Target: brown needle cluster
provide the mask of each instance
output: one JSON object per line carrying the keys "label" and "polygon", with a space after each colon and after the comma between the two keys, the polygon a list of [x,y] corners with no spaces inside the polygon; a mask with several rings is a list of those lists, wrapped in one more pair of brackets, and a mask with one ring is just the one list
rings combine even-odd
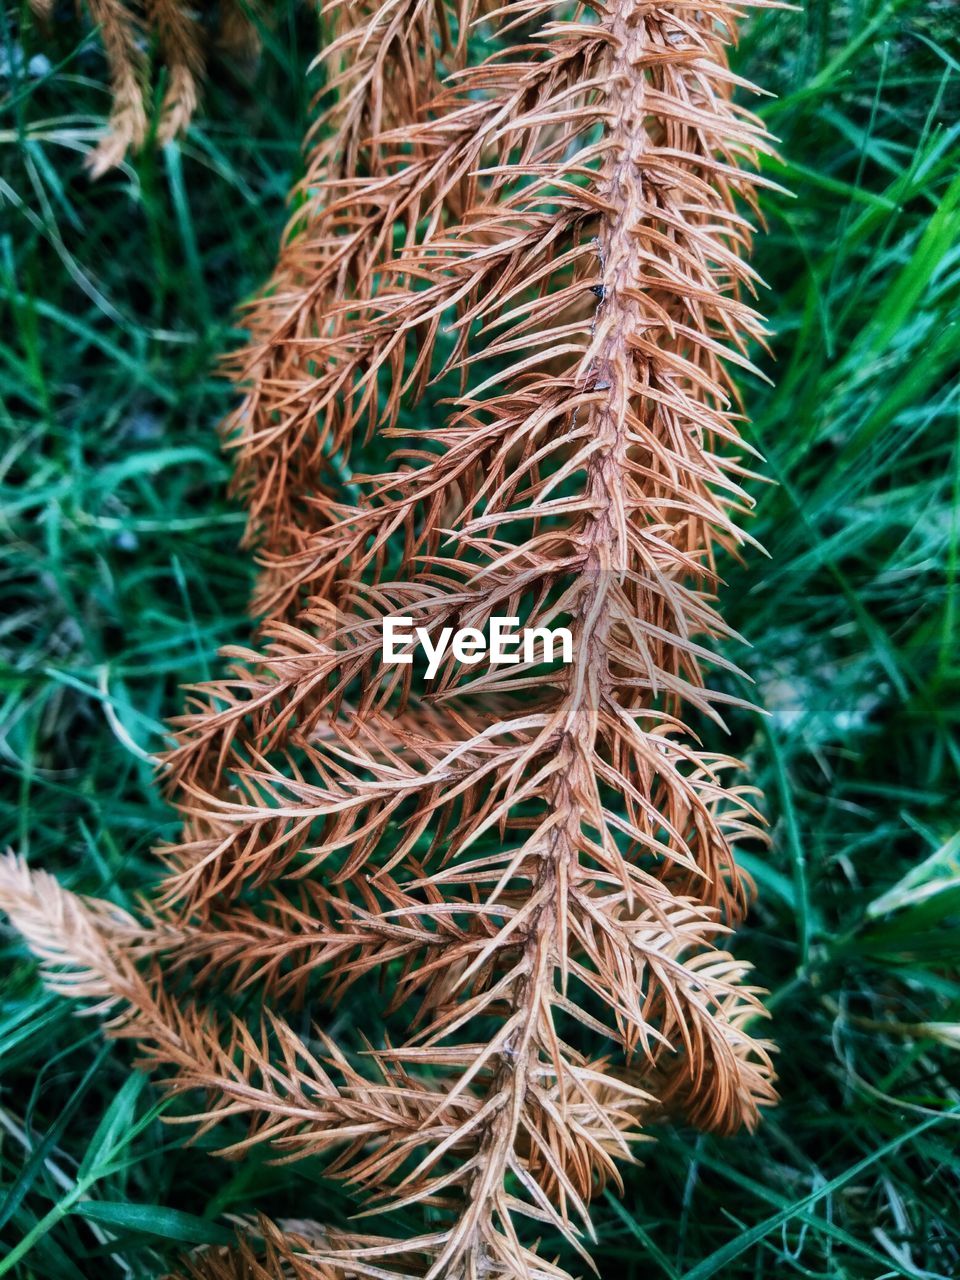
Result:
{"label": "brown needle cluster", "polygon": [[[370,306],[383,269],[394,261],[398,247],[429,242],[448,214],[469,206],[477,182],[469,164],[477,153],[451,146],[422,145],[410,130],[439,92],[438,75],[462,65],[467,30],[484,0],[400,0],[396,2],[328,0],[322,10],[330,39],[321,56],[327,73],[326,97],[332,100],[308,134],[306,173],[293,192],[295,207],[271,281],[247,309],[248,346],[229,362],[244,398],[224,425],[225,440],[235,454],[234,488],[249,508],[248,542],[272,559],[297,551],[312,530],[326,523],[320,498],[355,433],[374,426],[378,416],[376,372],[365,349],[346,361],[341,352],[356,325],[358,311]],[[394,375],[397,399],[403,382],[403,345],[383,352]],[[284,579],[267,570],[255,604],[272,605],[272,593]],[[398,146],[407,153],[398,164]]]}
{"label": "brown needle cluster", "polygon": [[[129,0],[85,0],[89,18],[98,29],[108,67],[112,102],[107,133],[87,160],[92,177],[98,177],[120,163],[129,150],[140,150],[151,132],[148,106],[151,63],[149,45],[155,46],[158,58],[167,74],[155,135],[158,146],[184,133],[198,105],[200,84],[204,76],[206,36],[200,9],[213,11],[217,25],[216,42],[225,52],[246,60],[259,48],[259,38],[250,17],[251,8],[236,0],[218,0],[217,4],[190,5],[181,0],[143,0],[142,7]],[[52,14],[53,0],[30,0],[30,7],[41,26],[46,25]]]}
{"label": "brown needle cluster", "polygon": [[[233,1253],[193,1258],[187,1274],[561,1279],[568,1273],[549,1259],[558,1237],[587,1257],[590,1203],[664,1111],[720,1133],[751,1125],[774,1098],[769,1046],[752,1033],[760,1007],[747,967],[722,948],[749,897],[735,846],[761,836],[751,789],[736,782],[737,762],[702,745],[732,696],[710,687],[711,643],[729,636],[715,605],[718,553],[737,552],[749,464],[731,372],[762,337],[747,260],[762,128],[738,102],[726,55],[741,12],[723,0],[593,0],[569,12],[543,0],[511,0],[489,14],[422,0],[334,7],[332,106],[272,285],[253,312],[251,346],[236,366],[249,391],[231,429],[262,559],[263,652],[234,651],[231,675],[192,693],[167,770],[185,828],[143,925],[100,904],[80,902],[10,858],[0,873],[0,900],[60,987],[94,999],[177,1091],[201,1097],[196,1124],[233,1126],[228,1155],[264,1142],[284,1160],[321,1155],[369,1211],[429,1208],[428,1226],[415,1237],[344,1237],[259,1223]],[[432,636],[504,617],[570,630],[573,661],[468,668],[447,654],[434,678],[383,661],[383,619],[400,614]],[[396,1036],[360,1053],[322,1033],[298,1035],[282,1014],[316,993],[336,1004],[354,987],[383,1002]],[[387,470],[362,476],[354,469],[370,436],[398,441]],[[470,23],[486,17],[490,54],[476,60]],[[236,1011],[253,988],[264,1009],[253,1022]]]}

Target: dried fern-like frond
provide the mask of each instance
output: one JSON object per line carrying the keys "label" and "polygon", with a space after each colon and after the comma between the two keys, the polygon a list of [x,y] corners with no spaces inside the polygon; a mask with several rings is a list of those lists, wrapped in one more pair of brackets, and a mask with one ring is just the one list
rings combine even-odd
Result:
{"label": "dried fern-like frond", "polygon": [[[549,1222],[577,1246],[592,1191],[627,1153],[650,1097],[572,1052],[567,1025],[618,1041],[641,1081],[655,1083],[658,1102],[722,1132],[750,1123],[773,1097],[768,1047],[748,1033],[760,1007],[744,967],[716,945],[743,911],[747,890],[733,856],[737,841],[760,836],[749,790],[724,781],[738,763],[702,749],[683,722],[691,712],[720,724],[723,697],[707,687],[705,638],[728,635],[713,605],[716,548],[737,551],[745,469],[728,361],[748,368],[747,345],[763,337],[757,316],[738,296],[754,282],[745,260],[753,189],[739,164],[765,145],[759,126],[735,103],[724,49],[737,13],[727,6],[609,4],[590,23],[549,23],[523,72],[543,90],[517,111],[517,60],[499,56],[457,79],[437,116],[395,135],[417,154],[456,136],[457,116],[491,120],[510,101],[509,123],[469,134],[489,173],[457,225],[448,224],[378,268],[369,303],[343,302],[351,329],[329,345],[338,413],[357,394],[389,431],[396,402],[418,382],[378,356],[459,304],[453,362],[470,373],[480,356],[497,370],[465,391],[444,426],[427,425],[399,456],[396,471],[366,480],[360,507],[338,510],[276,568],[333,597],[347,620],[332,638],[321,606],[302,613],[297,627],[268,627],[274,646],[256,676],[214,688],[173,759],[189,817],[212,832],[199,846],[174,852],[167,900],[214,935],[241,892],[318,874],[345,887],[336,909],[346,961],[332,958],[319,938],[311,957],[351,976],[403,957],[399,994],[419,1010],[418,1032],[386,1056],[404,1072],[426,1070],[446,1076],[436,1114],[468,1095],[481,1100],[456,1133],[469,1158],[451,1172],[444,1142],[405,1139],[397,1151],[417,1164],[391,1193],[402,1203],[443,1200],[455,1217],[427,1252],[429,1275],[524,1274],[529,1264],[512,1221],[522,1215]],[[527,626],[570,623],[573,665],[537,674],[522,666],[472,679],[448,663],[432,691],[455,717],[440,752],[380,751],[363,726],[414,701],[408,677],[379,667],[379,635],[384,616],[404,613],[435,635],[446,625],[476,626],[527,601]],[[309,386],[291,398],[287,415],[314,410]],[[544,6],[510,5],[510,21],[537,19]],[[400,540],[403,570],[389,577],[387,547]],[[206,785],[195,762],[216,759],[217,788]],[[385,408],[369,369],[391,380]],[[484,710],[490,696],[513,706],[498,717]],[[370,880],[367,901],[354,892],[361,873]],[[595,1112],[619,1121],[592,1128]]]}
{"label": "dried fern-like frond", "polygon": [[[339,395],[348,394],[354,366],[339,371],[335,354],[341,343],[351,344],[351,301],[367,299],[376,267],[392,257],[399,222],[407,244],[421,234],[428,239],[446,202],[455,202],[467,172],[451,174],[450,151],[439,157],[426,153],[408,157],[399,177],[388,128],[407,128],[419,120],[437,91],[438,56],[450,67],[458,65],[477,0],[367,0],[362,5],[329,0],[320,9],[330,37],[321,57],[329,78],[323,94],[333,96],[333,105],[319,116],[307,137],[307,172],[293,193],[296,204],[276,269],[266,287],[247,309],[248,345],[229,362],[234,377],[245,389],[244,399],[224,425],[224,435],[235,454],[235,488],[250,508],[247,542],[273,554],[295,548],[320,514],[310,501],[330,482],[336,456],[347,446],[358,416],[339,404]],[[270,607],[273,584],[269,573],[254,608]]]}
{"label": "dried fern-like frond", "polygon": [[[107,64],[112,102],[106,134],[86,159],[91,176],[97,178],[121,163],[128,152],[141,149],[150,133],[149,106],[151,61],[146,42],[154,39],[159,57],[166,69],[167,81],[155,138],[162,145],[185,131],[197,107],[205,63],[203,33],[195,10],[180,0],[144,0],[142,7],[123,0],[86,0],[88,15],[99,31]],[[42,0],[34,0],[30,8],[43,24],[50,18],[52,6]]]}
{"label": "dried fern-like frond", "polygon": [[41,961],[46,981],[51,989],[74,998],[93,999],[95,1012],[103,1013],[130,999],[139,979],[126,954],[143,943],[148,931],[133,916],[108,902],[82,899],[62,888],[56,878],[40,870],[31,871],[25,862],[9,853],[0,856],[0,907],[24,939],[33,954]]}
{"label": "dried fern-like frond", "polygon": [[201,34],[195,19],[179,0],[147,0],[146,9],[150,26],[157,39],[160,53],[167,68],[168,80],[161,108],[157,139],[159,144],[165,144],[185,131],[198,105],[199,84],[204,72],[204,59]]}
{"label": "dried fern-like frond", "polygon": [[127,151],[141,147],[147,136],[148,125],[145,96],[148,72],[147,60],[138,41],[139,23],[133,11],[121,0],[89,0],[90,17],[100,30],[109,71],[112,104],[107,133],[89,158],[88,165],[92,177],[99,177],[120,163]]}
{"label": "dried fern-like frond", "polygon": [[[456,1100],[445,1099],[432,1083],[392,1066],[389,1055],[374,1054],[375,1073],[360,1074],[331,1042],[323,1039],[324,1063],[282,1019],[271,1016],[254,1032],[238,1019],[222,1022],[208,1009],[172,995],[162,972],[154,966],[144,977],[136,973],[119,942],[119,934],[136,935],[144,952],[153,952],[156,941],[108,904],[71,895],[42,873],[30,873],[23,863],[9,856],[0,859],[0,903],[43,963],[46,979],[54,989],[96,1000],[99,1011],[113,1010],[109,1034],[137,1040],[147,1066],[162,1071],[167,1087],[177,1093],[203,1092],[204,1106],[198,1114],[182,1118],[204,1131],[241,1116],[249,1125],[247,1136],[222,1149],[225,1156],[237,1158],[253,1144],[268,1143],[288,1158],[338,1151],[330,1171],[362,1186],[377,1188],[423,1145],[438,1141],[458,1158],[464,1145],[464,1119],[479,1113],[480,1100],[462,1092]],[[400,1258],[418,1274],[417,1256],[433,1257],[447,1235],[441,1232],[408,1241],[313,1232],[310,1238],[260,1222],[261,1248],[247,1241],[228,1251],[208,1251],[184,1264],[190,1276],[231,1275],[235,1266],[252,1267],[252,1275],[288,1275],[316,1280],[394,1273],[370,1267],[369,1258]],[[534,1274],[562,1277],[567,1274],[522,1250]],[[601,1119],[608,1141],[621,1141],[615,1127],[620,1114],[613,1109]],[[582,1118],[596,1127],[601,1117],[595,1102]],[[573,1106],[570,1117],[575,1124],[584,1108]],[[642,1099],[638,1090],[621,1090]]]}
{"label": "dried fern-like frond", "polygon": [[235,1246],[199,1250],[186,1257],[176,1272],[168,1276],[164,1280],[348,1280],[348,1273],[315,1258],[317,1247],[329,1247],[332,1240],[338,1239],[314,1223],[294,1221],[275,1223],[260,1215],[248,1231],[239,1236]]}
{"label": "dried fern-like frond", "polygon": [[[774,1095],[770,1046],[752,1033],[762,1006],[748,966],[723,949],[750,897],[736,845],[764,837],[751,788],[735,781],[738,762],[702,744],[734,697],[712,686],[716,644],[731,637],[716,606],[720,555],[740,553],[750,463],[731,366],[745,368],[763,325],[747,301],[756,281],[747,263],[756,181],[746,171],[767,141],[759,123],[736,102],[727,53],[741,9],[722,0],[593,0],[565,22],[545,0],[513,0],[494,15],[500,48],[436,86],[443,11],[423,0],[365,7],[363,25],[337,28],[331,146],[321,145],[306,213],[290,239],[241,368],[252,385],[240,419],[238,479],[268,549],[262,651],[232,651],[233,671],[191,694],[167,774],[185,826],[140,938],[132,922],[114,944],[94,905],[75,924],[79,992],[116,1006],[111,1031],[134,1038],[176,1093],[201,1092],[200,1129],[246,1121],[228,1156],[264,1142],[284,1160],[319,1154],[376,1212],[429,1205],[433,1230],[413,1240],[321,1241],[311,1260],[360,1277],[565,1277],[527,1243],[528,1229],[586,1254],[591,1203],[665,1110],[722,1133],[753,1124]],[[517,615],[531,629],[566,625],[573,641],[570,664],[522,663],[480,673],[446,656],[432,682],[382,660],[383,620],[402,614],[431,635]],[[297,1036],[276,1006],[301,1003],[318,983],[333,1002],[361,978],[387,975],[396,1038],[354,1057],[321,1035]],[[366,428],[401,439],[388,471],[359,477],[349,506],[319,491],[322,467]],[[6,903],[44,956],[44,891],[8,867]],[[269,1011],[258,1025],[212,1013],[213,1001],[257,984]],[[401,438],[398,410],[458,374],[461,389]],[[76,917],[50,890],[54,918]]]}

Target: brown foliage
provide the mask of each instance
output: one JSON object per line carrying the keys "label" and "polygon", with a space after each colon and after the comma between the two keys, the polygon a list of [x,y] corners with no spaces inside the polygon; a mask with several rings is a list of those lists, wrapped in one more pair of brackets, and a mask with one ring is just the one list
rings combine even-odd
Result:
{"label": "brown foliage", "polygon": [[211,1248],[198,1251],[184,1259],[176,1274],[165,1280],[341,1280],[343,1273],[315,1258],[316,1249],[329,1245],[330,1236],[315,1224],[295,1222],[273,1223],[261,1216],[254,1227],[240,1236],[236,1245],[228,1248]]}
{"label": "brown foliage", "polygon": [[[471,184],[468,155],[458,155],[457,140],[439,153],[404,136],[403,146],[413,145],[399,171],[395,157],[398,139],[391,130],[419,119],[438,91],[438,56],[455,68],[464,54],[463,38],[480,4],[472,0],[449,6],[440,0],[361,1],[328,0],[322,10],[331,38],[322,55],[332,105],[320,115],[308,135],[306,173],[293,192],[295,207],[272,278],[245,315],[251,342],[229,365],[245,396],[223,428],[229,448],[236,450],[234,488],[250,508],[247,540],[271,557],[296,551],[315,525],[327,523],[315,496],[325,488],[325,475],[368,414],[372,425],[377,387],[354,386],[359,364],[337,358],[339,344],[352,341],[354,304],[369,307],[379,271],[394,260],[396,243],[428,242],[447,209],[468,203]],[[273,575],[268,572],[254,606],[272,605]],[[393,369],[402,383],[402,349],[393,355]]]}
{"label": "brown foliage", "polygon": [[[166,771],[185,826],[144,926],[97,903],[82,903],[11,859],[0,872],[0,901],[59,983],[112,1009],[112,1033],[132,1037],[176,1092],[202,1090],[201,1129],[241,1116],[249,1128],[224,1154],[267,1142],[282,1159],[322,1154],[369,1206],[433,1205],[436,1229],[414,1240],[327,1239],[305,1252],[266,1238],[271,1274],[529,1278],[567,1275],[522,1242],[521,1218],[560,1235],[583,1254],[591,1201],[664,1109],[721,1133],[752,1124],[774,1096],[769,1046],[750,1031],[761,1008],[746,965],[721,948],[750,896],[734,855],[740,840],[762,838],[751,789],[731,781],[737,762],[702,746],[689,721],[720,728],[726,695],[708,686],[709,643],[729,636],[715,605],[718,553],[738,553],[747,464],[730,364],[749,368],[748,347],[763,338],[746,261],[756,180],[743,170],[767,144],[758,123],[736,102],[726,54],[740,11],[721,0],[593,0],[565,22],[545,0],[513,0],[492,14],[496,51],[478,65],[460,66],[473,5],[451,14],[429,0],[333,6],[333,105],[323,122],[274,280],[251,314],[252,344],[234,366],[247,396],[228,429],[266,568],[257,601],[267,611],[260,652],[232,651],[233,672],[191,694]],[[431,633],[519,615],[527,627],[569,626],[572,663],[468,671],[448,656],[432,684],[381,660],[382,619],[399,613]],[[355,1059],[319,1031],[308,1041],[280,1016],[319,978],[329,1002],[368,977],[382,978],[401,1037]],[[336,501],[335,465],[349,465],[365,432],[401,441],[387,472],[352,478],[351,502]],[[188,1263],[196,1276],[261,1274],[246,1245]],[[266,1008],[259,1026],[215,1012],[224,997],[257,985]],[[431,385],[461,378],[445,408],[428,403]],[[417,430],[399,430],[402,410],[424,400]]]}
{"label": "brown foliage", "polygon": [[[206,41],[202,23],[203,11],[216,8],[219,14],[218,46],[230,55],[249,61],[260,45],[255,28],[237,0],[191,5],[182,0],[142,0],[142,5],[129,0],[85,0],[89,18],[99,30],[108,69],[112,103],[106,134],[86,160],[92,177],[97,178],[121,163],[128,151],[142,148],[149,135],[150,57],[145,43],[153,42],[160,63],[165,67],[167,79],[156,128],[156,141],[160,146],[185,132],[198,105],[200,86],[205,73]],[[52,0],[31,0],[30,8],[43,26],[52,15]]]}

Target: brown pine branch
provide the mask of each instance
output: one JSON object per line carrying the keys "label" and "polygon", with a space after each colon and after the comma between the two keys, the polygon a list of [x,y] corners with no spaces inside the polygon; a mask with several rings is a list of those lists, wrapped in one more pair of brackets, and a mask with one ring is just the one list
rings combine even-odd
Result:
{"label": "brown pine branch", "polygon": [[[740,553],[748,468],[731,365],[746,369],[762,323],[743,299],[756,282],[746,262],[755,184],[741,167],[767,146],[761,127],[736,102],[726,55],[740,11],[722,0],[597,0],[565,23],[541,0],[513,0],[496,19],[518,42],[423,97],[413,67],[415,34],[444,39],[432,5],[384,7],[335,39],[337,143],[319,151],[322,209],[309,208],[256,319],[238,474],[269,551],[265,653],[233,652],[234,672],[193,694],[167,772],[186,827],[147,925],[76,903],[11,863],[0,878],[0,899],[60,983],[114,1011],[111,1033],[135,1038],[175,1092],[204,1091],[200,1130],[244,1118],[248,1129],[224,1154],[265,1142],[285,1159],[320,1154],[378,1210],[421,1204],[436,1210],[438,1227],[420,1239],[320,1244],[312,1261],[362,1276],[503,1277],[564,1276],[525,1245],[522,1218],[584,1252],[590,1202],[663,1109],[720,1132],[751,1124],[774,1097],[769,1046],[749,1033],[761,1007],[747,967],[720,948],[750,894],[734,858],[739,841],[763,838],[750,789],[727,780],[739,763],[702,746],[690,721],[718,728],[730,695],[710,688],[715,644],[731,636],[715,606],[720,555]],[[257,982],[270,1002],[302,1000],[317,978],[331,999],[390,966],[397,974],[388,998],[402,1037],[355,1060],[320,1035],[308,1043],[272,1010],[255,1029],[172,995],[181,983],[235,992]],[[471,673],[447,655],[432,686],[381,660],[383,619],[402,613],[430,633],[520,614],[528,627],[569,626],[574,660]],[[464,380],[444,420],[426,415],[383,474],[360,478],[357,505],[307,499],[325,457],[364,428],[396,433],[398,410],[453,370]],[[603,1057],[577,1046],[601,1041]]]}
{"label": "brown pine branch", "polygon": [[350,1267],[332,1266],[318,1257],[318,1252],[334,1245],[343,1249],[381,1246],[392,1242],[356,1237],[330,1231],[311,1221],[289,1219],[273,1222],[259,1214],[257,1219],[239,1233],[235,1246],[200,1249],[185,1257],[176,1273],[169,1276],[165,1280],[351,1280],[362,1273]]}
{"label": "brown pine branch", "polygon": [[199,88],[205,69],[202,35],[196,20],[179,0],[146,0],[146,10],[151,30],[156,34],[160,52],[167,69],[168,81],[161,108],[161,116],[157,134],[158,144],[163,145],[185,132],[198,106]]}
{"label": "brown pine branch", "polygon": [[[307,171],[293,193],[295,206],[277,266],[267,286],[246,310],[249,344],[228,362],[235,379],[245,390],[244,399],[224,425],[224,438],[236,452],[234,486],[251,510],[246,540],[270,553],[289,551],[318,516],[306,497],[318,494],[330,482],[332,458],[346,447],[354,424],[335,399],[349,384],[328,368],[329,350],[350,339],[349,305],[354,298],[365,299],[375,267],[392,256],[396,225],[403,224],[406,242],[412,241],[423,216],[435,222],[463,179],[447,180],[444,190],[432,192],[448,166],[427,156],[415,157],[403,181],[392,171],[387,130],[397,124],[407,129],[419,119],[437,88],[436,48],[455,66],[464,49],[464,39],[478,0],[405,0],[398,4],[371,0],[359,5],[327,0],[321,12],[332,30],[322,58],[330,77],[323,93],[334,95],[334,105],[320,115],[307,136]],[[268,604],[273,581],[268,573],[263,598],[254,602],[257,610]],[[451,45],[453,27],[460,37]]]}
{"label": "brown pine branch", "polygon": [[[41,872],[29,872],[23,863],[7,855],[0,859],[0,903],[44,965],[44,976],[53,989],[96,1001],[98,1011],[114,1011],[107,1028],[111,1036],[134,1039],[143,1054],[142,1065],[161,1070],[165,1087],[175,1094],[203,1092],[203,1110],[177,1119],[197,1125],[200,1135],[239,1116],[248,1122],[247,1136],[221,1149],[227,1158],[239,1158],[252,1145],[265,1142],[286,1157],[301,1158],[340,1150],[329,1171],[362,1186],[378,1188],[427,1142],[459,1153],[465,1117],[477,1111],[478,1100],[462,1092],[454,1099],[392,1064],[389,1055],[372,1055],[378,1080],[359,1074],[330,1040],[324,1040],[326,1066],[282,1019],[268,1015],[256,1033],[236,1018],[221,1024],[210,1010],[170,994],[168,976],[154,966],[143,976],[132,966],[126,941],[135,936],[142,954],[150,954],[155,940],[127,914],[96,900],[78,899]],[[268,1260],[283,1273],[322,1280],[379,1274],[362,1262],[367,1255],[404,1258],[436,1253],[445,1233],[410,1240],[334,1236],[306,1241],[261,1224]],[[238,1261],[261,1265],[246,1244],[227,1254],[207,1253],[190,1266],[194,1275],[222,1274]],[[541,1274],[564,1276],[559,1270],[546,1268]]]}
{"label": "brown pine branch", "polygon": [[[706,1125],[725,1129],[755,1118],[757,1102],[771,1100],[769,1056],[742,1029],[757,1007],[739,965],[711,949],[711,906],[735,918],[743,898],[723,818],[725,803],[734,808],[737,837],[749,831],[749,811],[720,785],[716,764],[689,744],[677,717],[686,705],[712,711],[701,670],[705,652],[692,636],[725,631],[702,593],[714,583],[713,546],[740,542],[730,513],[745,505],[738,472],[711,444],[737,442],[720,339],[732,340],[735,360],[759,330],[732,290],[751,279],[737,254],[749,232],[734,203],[746,186],[730,162],[763,144],[755,125],[730,105],[722,59],[723,6],[693,18],[683,6],[639,10],[625,4],[602,13],[598,27],[552,29],[554,42],[589,40],[604,71],[578,100],[569,86],[551,103],[586,135],[595,120],[607,131],[574,156],[534,120],[535,138],[512,174],[520,190],[475,214],[419,260],[438,284],[520,230],[533,280],[548,280],[563,302],[547,308],[546,325],[531,306],[513,307],[504,329],[502,289],[489,289],[469,317],[501,328],[483,354],[508,360],[493,398],[476,388],[440,438],[444,455],[377,484],[409,521],[427,492],[449,493],[451,476],[485,476],[480,491],[461,503],[459,554],[488,562],[467,581],[488,614],[520,590],[517,552],[498,535],[519,520],[536,522],[528,583],[571,582],[555,612],[571,615],[577,658],[538,720],[530,717],[523,756],[502,761],[499,805],[459,827],[461,846],[531,801],[542,804],[542,822],[502,866],[471,863],[464,897],[457,898],[449,871],[438,874],[446,901],[417,913],[435,924],[457,903],[464,912],[481,873],[498,875],[500,929],[446,945],[441,963],[460,976],[460,1008],[427,989],[423,1006],[436,1012],[423,1048],[400,1049],[397,1061],[420,1064],[429,1053],[489,1099],[471,1135],[476,1157],[457,1178],[424,1164],[412,1198],[430,1198],[459,1184],[466,1208],[435,1256],[432,1275],[525,1266],[502,1185],[519,1149],[549,1143],[531,1079],[545,1071],[562,1097],[578,1085],[555,1026],[554,1005],[570,1012],[567,984],[574,975],[607,1003],[626,1051],[644,1053],[661,1080],[664,1056],[676,1055],[662,1087]],[[552,247],[546,260],[531,243],[558,204],[572,227],[596,227],[594,246],[574,251],[571,283],[558,288]],[[623,795],[632,818],[617,824],[635,848],[660,852],[659,877],[624,861],[598,789],[598,777]],[[585,1146],[551,1163],[561,1208],[547,1213],[569,1236],[568,1205],[586,1215],[566,1167],[592,1164]],[[503,1030],[482,1046],[446,1047],[451,1033],[502,1006]],[[347,658],[329,657],[310,668],[313,691],[328,676],[346,686]],[[425,605],[437,628],[451,616],[451,592],[440,590]],[[600,297],[594,314],[573,309],[576,292]],[[549,493],[578,477],[580,497],[555,499]],[[594,190],[571,186],[569,174],[589,174]],[[372,655],[353,645],[356,675]],[[599,272],[575,274],[595,253]],[[256,736],[269,742],[272,729],[261,720]],[[484,964],[488,981],[470,984]],[[694,891],[705,908],[680,896]]]}
{"label": "brown pine branch", "polygon": [[120,163],[128,150],[141,148],[147,136],[148,124],[144,96],[148,73],[147,61],[138,43],[139,23],[132,10],[121,0],[89,0],[88,6],[91,18],[100,30],[108,66],[112,101],[107,134],[87,160],[91,175],[95,179]]}
{"label": "brown pine branch", "polygon": [[[474,1155],[455,1174],[444,1168],[442,1143],[400,1185],[408,1202],[461,1192],[464,1208],[429,1256],[430,1275],[523,1274],[528,1264],[512,1223],[514,1214],[542,1215],[576,1244],[570,1213],[587,1223],[586,1201],[614,1135],[623,1158],[629,1123],[601,1136],[554,1120],[587,1099],[581,1068],[563,1045],[557,1018],[580,1018],[643,1058],[665,1104],[681,1105],[704,1127],[734,1128],[772,1098],[769,1054],[744,1029],[759,1008],[741,965],[713,949],[717,911],[734,920],[744,904],[731,841],[751,835],[753,815],[741,792],[724,788],[718,769],[735,764],[699,752],[679,719],[686,706],[716,715],[701,669],[708,652],[692,637],[725,632],[704,594],[715,584],[714,544],[733,549],[741,539],[731,515],[745,506],[738,461],[716,451],[738,442],[720,339],[727,338],[739,363],[758,323],[734,292],[751,277],[738,256],[749,231],[735,204],[745,185],[729,162],[763,144],[760,133],[727,99],[718,6],[691,23],[682,7],[638,11],[618,5],[589,29],[553,27],[552,45],[588,41],[601,75],[558,91],[530,122],[531,142],[511,176],[516,188],[396,265],[398,279],[420,272],[444,302],[466,276],[467,320],[497,331],[483,355],[506,360],[494,395],[475,387],[436,439],[442,454],[410,451],[411,470],[372,480],[369,512],[353,513],[356,548],[411,523],[456,493],[457,554],[439,562],[435,532],[404,549],[432,590],[411,589],[405,608],[433,627],[492,614],[537,585],[542,608],[534,623],[569,615],[577,659],[526,718],[510,753],[490,730],[453,748],[459,761],[475,759],[473,783],[419,774],[419,815],[432,813],[448,794],[487,791],[483,804],[461,812],[441,868],[406,887],[431,890],[431,902],[358,913],[356,969],[407,951],[405,972],[428,1026],[394,1056],[405,1068],[444,1068],[454,1102],[465,1088],[485,1100],[457,1134]],[[300,636],[305,674],[285,658],[282,678],[260,695],[246,744],[284,742],[296,706],[303,746],[353,679],[364,679],[366,715],[376,706],[375,627],[357,626],[339,650],[316,651]],[[271,775],[288,816],[324,820],[334,796],[313,782],[285,783]],[[516,847],[459,868],[458,858],[485,828],[510,831],[522,811]],[[588,141],[574,158],[541,119],[551,107],[587,136],[594,121],[606,127],[600,143]],[[242,699],[228,709],[232,772],[250,788],[265,778],[244,766],[234,727],[251,719]],[[308,866],[321,866],[351,833],[319,831],[310,845]],[[250,832],[271,810],[263,792],[231,813]],[[607,1005],[612,1023],[599,1024],[569,991],[578,983]],[[504,243],[518,259],[507,285],[484,272]],[[467,711],[470,688],[449,669],[439,688]],[[377,586],[380,615],[396,611],[402,584]],[[629,817],[613,824],[600,785],[619,792]],[[516,671],[482,686],[505,694],[529,683]],[[509,528],[532,519],[534,534],[518,556]],[[551,225],[578,239],[560,256],[543,229]],[[472,1020],[497,1016],[502,1029],[477,1043]],[[625,857],[616,834],[656,861],[652,870]],[[453,910],[473,922],[459,938],[443,927]],[[518,1201],[504,1192],[509,1171],[531,1198]],[[365,823],[360,866],[378,852]],[[388,950],[364,949],[361,938],[379,930]],[[557,1208],[541,1201],[535,1171],[551,1189]],[[530,804],[541,806],[533,834],[524,836]],[[355,565],[380,574],[380,561],[368,554]],[[317,534],[321,556],[340,531]],[[602,1074],[602,1088],[617,1097],[618,1079]],[[492,772],[483,744],[503,751]],[[578,496],[551,496],[576,479]],[[587,188],[570,185],[569,174],[588,175]],[[275,842],[264,853],[281,875]],[[523,301],[523,279],[538,292]]]}

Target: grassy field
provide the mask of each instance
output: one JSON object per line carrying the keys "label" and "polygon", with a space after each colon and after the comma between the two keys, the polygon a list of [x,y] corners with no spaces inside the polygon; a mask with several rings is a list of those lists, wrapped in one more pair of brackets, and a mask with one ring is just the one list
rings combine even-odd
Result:
{"label": "grassy field", "polygon": [[[752,530],[770,554],[728,567],[724,611],[753,647],[736,651],[770,716],[737,714],[730,735],[765,790],[773,848],[748,857],[760,897],[738,942],[770,989],[783,1101],[757,1134],[722,1141],[667,1127],[627,1175],[625,1194],[598,1204],[598,1265],[604,1280],[943,1277],[960,1276],[960,659],[956,646],[960,598],[960,17],[952,0],[810,0],[795,12],[768,11],[749,20],[736,66],[778,95],[761,106],[785,159],[767,168],[793,195],[767,194],[756,263],[767,282],[775,385],[745,387],[754,439],[776,484],[761,487]],[[217,647],[251,635],[245,608],[252,568],[235,548],[244,517],[225,497],[228,469],[214,433],[231,393],[216,377],[216,355],[240,340],[233,309],[270,270],[312,95],[305,72],[317,40],[309,12],[281,4],[254,79],[218,63],[201,118],[182,145],[149,154],[91,186],[82,169],[108,106],[101,53],[64,4],[44,36],[29,26],[25,7],[6,11],[0,37],[0,511],[0,745],[2,841],[77,888],[127,904],[157,876],[151,848],[176,834],[146,756],[163,745],[163,719],[179,710],[178,685],[217,672]],[[160,1118],[164,1108],[144,1078],[130,1075],[130,1048],[104,1045],[96,1026],[44,992],[18,939],[0,928],[0,1278],[160,1277],[178,1248],[223,1238],[227,1215],[253,1212],[343,1221],[347,1199],[317,1166],[223,1165]]]}

